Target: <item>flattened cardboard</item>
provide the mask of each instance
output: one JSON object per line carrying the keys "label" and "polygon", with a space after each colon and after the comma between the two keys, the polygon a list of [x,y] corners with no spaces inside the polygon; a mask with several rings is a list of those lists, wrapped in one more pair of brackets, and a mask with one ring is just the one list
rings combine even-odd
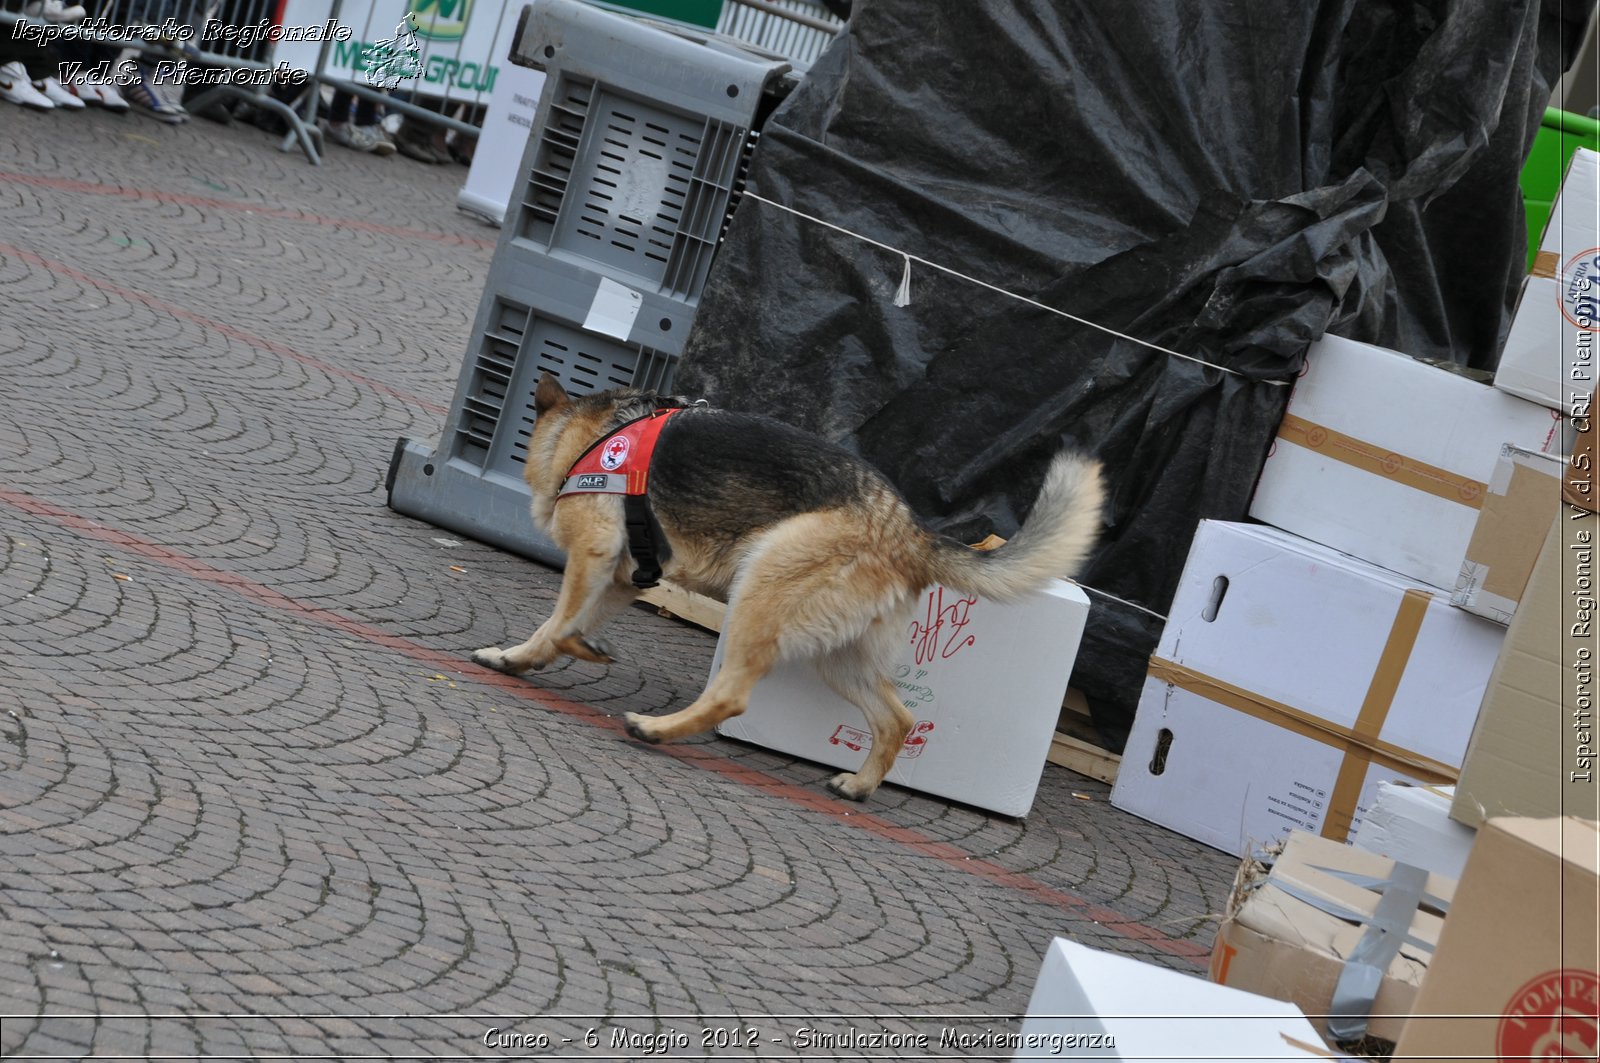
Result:
{"label": "flattened cardboard", "polygon": [[1460,878],[1470,853],[1475,835],[1474,830],[1448,817],[1454,794],[1454,787],[1419,786],[1398,782],[1386,782],[1379,786],[1372,806],[1350,841],[1355,847],[1407,863],[1450,878]]}
{"label": "flattened cardboard", "polygon": [[1453,590],[1485,490],[1505,442],[1540,452],[1561,452],[1563,425],[1557,413],[1474,381],[1378,347],[1327,336],[1311,347],[1304,376],[1296,383],[1282,427],[1266,462],[1251,505],[1250,516],[1437,588]]}
{"label": "flattened cardboard", "polygon": [[1597,772],[1594,694],[1594,661],[1600,650],[1595,634],[1595,550],[1600,537],[1600,516],[1563,504],[1557,510],[1488,685],[1451,808],[1451,817],[1474,828],[1491,815],[1545,816],[1573,815],[1600,820],[1600,776]]}
{"label": "flattened cardboard", "polygon": [[1424,982],[1393,1058],[1485,1059],[1595,1059],[1600,1043],[1600,962],[1596,917],[1600,907],[1600,825],[1569,817],[1544,819],[1496,818],[1483,825],[1459,885]]}
{"label": "flattened cardboard", "polygon": [[[1393,875],[1395,860],[1301,832],[1293,832],[1269,871],[1255,859],[1244,860],[1214,946],[1209,976],[1214,982],[1296,1004],[1308,1017],[1320,1036],[1329,1036],[1325,1017],[1331,1010],[1340,974],[1377,911],[1381,893],[1344,878],[1340,874],[1382,882]],[[1443,922],[1442,912],[1426,903],[1410,916],[1408,937],[1388,967],[1372,1004],[1368,1034],[1397,1041],[1422,981]],[[1454,879],[1434,874],[1427,876],[1424,894],[1448,906],[1457,886]],[[1343,919],[1331,912],[1351,913],[1359,919]]]}
{"label": "flattened cardboard", "polygon": [[1150,670],[1112,795],[1112,804],[1238,856],[1298,828],[1342,840],[1356,828],[1380,782],[1397,779],[1439,785],[1454,782],[1505,629],[1450,606],[1443,595],[1384,570],[1275,529],[1207,520],[1198,531]]}
{"label": "flattened cardboard", "polygon": [[[1014,604],[1002,605],[939,586],[926,589],[892,673],[898,691],[917,722],[886,781],[1014,817],[1028,813],[1041,777],[1089,609],[1088,599],[1078,586],[1059,580]],[[718,726],[725,735],[850,772],[859,768],[873,740],[861,711],[832,691],[809,662],[780,664],[757,685],[745,713]],[[721,665],[725,633],[713,658],[712,675]]]}
{"label": "flattened cardboard", "polygon": [[1458,607],[1501,624],[1509,624],[1536,561],[1548,527],[1549,514],[1557,507],[1566,462],[1561,458],[1506,444],[1487,488],[1451,599]]}

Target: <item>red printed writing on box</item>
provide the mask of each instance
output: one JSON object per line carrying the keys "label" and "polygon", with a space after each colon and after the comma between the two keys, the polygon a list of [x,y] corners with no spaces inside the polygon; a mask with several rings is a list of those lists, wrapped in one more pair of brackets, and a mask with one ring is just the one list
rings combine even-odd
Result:
{"label": "red printed writing on box", "polygon": [[946,588],[938,586],[928,593],[923,620],[914,620],[911,626],[911,643],[915,649],[916,664],[923,664],[936,658],[949,659],[960,650],[975,643],[975,636],[962,633],[970,621],[970,610],[977,601],[977,597],[960,597],[947,604],[945,598]]}
{"label": "red printed writing on box", "polygon": [[[831,745],[842,745],[854,751],[859,752],[870,749],[873,743],[871,732],[847,725],[842,724],[837,727],[828,740]],[[932,722],[923,720],[916,723],[904,741],[899,759],[913,759],[921,754],[928,741],[927,735],[936,728]]]}

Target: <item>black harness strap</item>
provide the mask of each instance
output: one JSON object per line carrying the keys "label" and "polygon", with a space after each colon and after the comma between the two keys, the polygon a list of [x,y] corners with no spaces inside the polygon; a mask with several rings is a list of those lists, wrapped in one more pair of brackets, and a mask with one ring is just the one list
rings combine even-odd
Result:
{"label": "black harness strap", "polygon": [[660,548],[665,540],[647,495],[625,495],[623,499],[629,551],[637,566],[631,578],[635,588],[646,589],[658,586],[662,574]]}

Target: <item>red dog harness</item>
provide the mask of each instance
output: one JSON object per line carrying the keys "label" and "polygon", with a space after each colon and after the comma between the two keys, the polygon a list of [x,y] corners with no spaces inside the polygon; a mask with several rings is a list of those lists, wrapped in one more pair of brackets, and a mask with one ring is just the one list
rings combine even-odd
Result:
{"label": "red dog harness", "polygon": [[632,578],[634,585],[642,589],[656,586],[661,576],[660,551],[664,538],[648,500],[648,478],[655,447],[662,428],[682,408],[666,408],[626,423],[590,447],[570,468],[556,501],[569,495],[600,493],[622,495],[629,548],[637,566]]}

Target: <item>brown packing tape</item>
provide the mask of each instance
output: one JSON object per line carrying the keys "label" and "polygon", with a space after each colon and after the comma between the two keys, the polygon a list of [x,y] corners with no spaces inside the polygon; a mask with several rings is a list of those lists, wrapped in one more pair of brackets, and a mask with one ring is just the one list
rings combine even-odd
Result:
{"label": "brown packing tape", "polygon": [[[1458,779],[1458,769],[1379,738],[1375,733],[1365,734],[1321,718],[1160,657],[1151,656],[1148,669],[1149,676],[1249,716],[1343,751],[1348,764],[1353,756],[1363,764],[1375,764],[1404,774],[1424,783],[1454,785]],[[1345,808],[1331,800],[1325,821],[1342,815],[1346,828],[1355,808],[1355,798],[1345,797]],[[1383,715],[1387,715],[1388,705],[1383,705]]]}
{"label": "brown packing tape", "polygon": [[[1425,591],[1407,590],[1402,598],[1353,729],[1355,734],[1374,741],[1382,729],[1424,620],[1431,598]],[[1320,832],[1323,837],[1342,842],[1347,839],[1357,802],[1372,760],[1362,749],[1347,749],[1329,799],[1329,806]]]}
{"label": "brown packing tape", "polygon": [[1291,414],[1286,414],[1281,423],[1277,438],[1296,444],[1343,463],[1429,494],[1476,509],[1481,507],[1486,484],[1389,451]]}
{"label": "brown packing tape", "polygon": [[1560,261],[1557,253],[1548,251],[1538,251],[1530,275],[1547,279],[1554,279],[1559,271]]}

